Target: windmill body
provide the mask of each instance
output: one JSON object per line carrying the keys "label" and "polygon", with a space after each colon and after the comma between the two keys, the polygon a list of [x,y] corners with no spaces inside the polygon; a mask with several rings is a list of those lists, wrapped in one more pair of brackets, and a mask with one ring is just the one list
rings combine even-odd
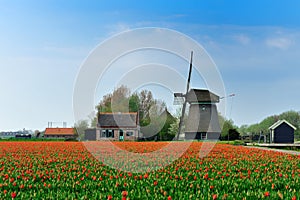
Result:
{"label": "windmill body", "polygon": [[186,100],[189,104],[189,110],[187,119],[185,127],[185,140],[195,139],[199,139],[203,140],[207,139],[211,140],[215,140],[219,139],[220,134],[221,130],[218,117],[218,113],[216,103],[220,102],[219,101],[219,96],[213,93],[208,90],[202,89],[191,89],[186,96]]}

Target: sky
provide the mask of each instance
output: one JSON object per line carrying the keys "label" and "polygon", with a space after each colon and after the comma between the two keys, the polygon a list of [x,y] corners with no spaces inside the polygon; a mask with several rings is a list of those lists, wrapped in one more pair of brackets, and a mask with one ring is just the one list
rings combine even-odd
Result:
{"label": "sky", "polygon": [[[227,99],[225,116],[233,121],[237,125],[258,123],[268,116],[291,110],[300,111],[300,78],[300,44],[300,2],[296,0],[281,1],[277,0],[254,0],[248,1],[228,0],[192,1],[160,0],[142,1],[135,0],[121,1],[59,1],[55,0],[33,1],[0,0],[0,89],[1,93],[0,104],[0,131],[13,131],[22,129],[43,130],[47,127],[48,122],[67,122],[68,126],[73,126],[76,120],[74,116],[73,99],[74,86],[82,65],[92,51],[102,42],[120,32],[147,27],[157,27],[171,29],[186,35],[202,45],[213,60],[217,67],[223,80],[227,95],[235,92],[236,96]],[[165,56],[169,63],[180,63],[182,76],[187,76],[187,63],[178,60],[162,53],[156,52],[156,56]],[[99,101],[103,95],[112,90],[115,86],[108,87],[99,81],[95,95],[95,102]],[[130,56],[126,59],[121,59],[110,67],[116,71],[125,63],[130,66]],[[199,81],[201,77],[193,74],[192,81],[192,87],[203,87]],[[157,91],[157,99],[161,96]],[[140,59],[143,55],[137,55]],[[163,99],[169,104],[169,100]]]}

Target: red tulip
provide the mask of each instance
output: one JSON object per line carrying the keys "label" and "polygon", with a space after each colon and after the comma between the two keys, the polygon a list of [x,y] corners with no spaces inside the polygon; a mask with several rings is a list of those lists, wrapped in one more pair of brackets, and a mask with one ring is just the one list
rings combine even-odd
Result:
{"label": "red tulip", "polygon": [[266,197],[269,197],[270,195],[270,193],[268,191],[264,193],[265,198]]}
{"label": "red tulip", "polygon": [[14,198],[18,195],[17,194],[16,192],[12,192],[11,195],[12,198]]}
{"label": "red tulip", "polygon": [[129,194],[128,193],[127,191],[122,191],[122,196],[125,197]]}
{"label": "red tulip", "polygon": [[213,200],[216,200],[218,196],[216,195],[218,194],[215,194],[212,196]]}

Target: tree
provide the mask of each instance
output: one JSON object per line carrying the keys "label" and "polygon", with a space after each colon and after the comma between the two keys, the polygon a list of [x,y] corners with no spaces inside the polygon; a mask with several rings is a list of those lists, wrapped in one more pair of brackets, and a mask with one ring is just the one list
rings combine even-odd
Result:
{"label": "tree", "polygon": [[178,133],[179,125],[179,118],[174,118],[174,120],[169,126],[168,130],[167,137],[172,138],[170,137],[174,138]]}
{"label": "tree", "polygon": [[[164,102],[160,100],[153,100],[152,93],[149,91],[146,92],[151,95],[151,106],[147,108],[150,110],[145,110],[141,112],[147,113],[147,115],[143,115],[144,118],[141,118],[142,123],[140,123],[141,127],[141,132],[143,136],[149,139],[156,138],[161,135],[161,131],[162,131],[168,118],[166,111],[165,113],[166,107],[166,106]],[[160,139],[161,137],[157,138]]]}
{"label": "tree", "polygon": [[123,85],[118,88],[114,90],[112,94],[109,94],[105,95],[98,105],[97,104],[96,108],[98,112],[127,112],[130,110],[128,109],[130,94],[130,89]]}
{"label": "tree", "polygon": [[174,138],[176,134],[169,132],[169,130],[172,124],[176,122],[177,119],[170,114],[166,108],[164,112],[164,113],[166,116],[166,120],[163,127],[160,132],[159,135],[160,133],[160,140],[168,141],[173,139]]}
{"label": "tree", "polygon": [[89,127],[89,125],[87,120],[82,120],[78,121],[76,124],[75,122],[74,128],[75,128],[80,140],[83,140],[84,138],[84,134],[85,130]]}
{"label": "tree", "polygon": [[[219,113],[219,122],[221,129],[221,134],[220,139],[223,140],[228,140],[228,133],[229,135],[229,140],[234,140],[239,138],[239,134],[237,130],[238,127],[234,125],[234,123],[231,119],[227,119],[224,117]],[[235,135],[238,133],[238,136]],[[232,137],[231,135],[232,133]]]}
{"label": "tree", "polygon": [[247,125],[241,125],[238,129],[239,133],[243,136],[249,135],[248,134],[248,132],[247,131],[249,126]]}
{"label": "tree", "polygon": [[139,106],[140,102],[139,95],[136,93],[135,93],[131,95],[129,99],[129,111],[132,112],[138,112],[139,110]]}
{"label": "tree", "polygon": [[228,140],[228,134],[230,134],[230,130],[234,129],[233,121],[231,120],[229,120],[225,119],[223,125],[221,132],[221,140]]}
{"label": "tree", "polygon": [[283,120],[284,119],[286,120],[297,128],[297,130],[295,130],[295,135],[300,135],[300,116],[299,112],[298,112],[291,110],[290,111],[284,112],[283,113],[279,115],[279,119]]}
{"label": "tree", "polygon": [[146,126],[148,122],[149,124],[150,122],[150,110],[152,106],[156,103],[153,98],[152,92],[147,90],[142,90],[139,94],[139,113],[141,121],[140,122],[145,124]]}
{"label": "tree", "polygon": [[42,133],[38,130],[35,130],[34,132],[34,136],[37,138],[39,138],[41,134]]}

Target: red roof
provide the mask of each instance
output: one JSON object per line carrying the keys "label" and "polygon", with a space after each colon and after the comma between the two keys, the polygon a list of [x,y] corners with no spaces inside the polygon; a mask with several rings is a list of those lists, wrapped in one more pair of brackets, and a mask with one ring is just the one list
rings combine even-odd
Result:
{"label": "red roof", "polygon": [[75,135],[74,128],[46,128],[44,136],[45,135]]}

